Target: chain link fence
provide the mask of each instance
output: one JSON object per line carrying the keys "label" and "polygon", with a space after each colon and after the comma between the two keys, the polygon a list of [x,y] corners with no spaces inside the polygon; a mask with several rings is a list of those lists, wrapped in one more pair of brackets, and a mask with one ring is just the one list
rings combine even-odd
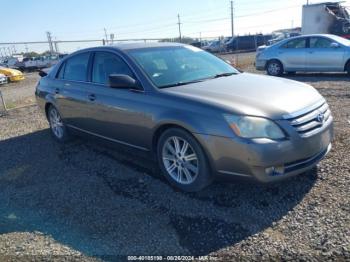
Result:
{"label": "chain link fence", "polygon": [[2,92],[0,90],[0,117],[6,114],[7,111],[4,99],[3,98]]}

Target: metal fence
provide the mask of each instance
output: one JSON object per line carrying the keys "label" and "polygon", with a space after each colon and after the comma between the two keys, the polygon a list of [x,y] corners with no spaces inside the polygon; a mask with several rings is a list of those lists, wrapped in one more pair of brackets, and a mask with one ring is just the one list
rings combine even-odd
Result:
{"label": "metal fence", "polygon": [[[179,38],[136,38],[132,39],[115,39],[111,40],[99,39],[87,39],[65,40],[54,40],[50,43],[49,41],[36,41],[14,42],[0,42],[0,57],[10,57],[15,54],[33,52],[41,53],[45,51],[48,51],[60,53],[70,53],[77,50],[90,47],[113,44],[129,42],[156,42],[160,41],[175,42],[179,42]],[[202,37],[201,40],[210,40],[219,39],[219,37]],[[189,39],[185,37],[182,40],[186,42]],[[199,41],[199,39],[191,38],[192,40]]]}
{"label": "metal fence", "polygon": [[0,90],[0,116],[1,116],[5,115],[7,111],[4,99],[3,98],[2,92]]}

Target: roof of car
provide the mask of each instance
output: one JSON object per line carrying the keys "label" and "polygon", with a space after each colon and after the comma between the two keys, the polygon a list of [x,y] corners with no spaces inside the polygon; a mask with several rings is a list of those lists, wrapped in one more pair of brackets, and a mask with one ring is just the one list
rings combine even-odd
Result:
{"label": "roof of car", "polygon": [[114,45],[110,45],[110,47],[113,47],[122,50],[142,49],[146,48],[150,48],[169,47],[173,47],[184,46],[184,44],[178,43],[160,42],[150,42],[146,43],[142,42],[137,42],[135,43],[119,43]]}

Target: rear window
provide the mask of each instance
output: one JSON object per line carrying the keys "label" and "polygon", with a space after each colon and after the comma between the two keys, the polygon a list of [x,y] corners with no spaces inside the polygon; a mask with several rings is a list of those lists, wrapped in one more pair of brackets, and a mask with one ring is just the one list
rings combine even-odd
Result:
{"label": "rear window", "polygon": [[[67,60],[59,73],[59,75],[63,75],[63,79],[77,81],[87,81],[87,72],[88,64],[90,53],[81,53],[83,54],[79,54],[72,57]],[[61,72],[63,68],[64,72],[62,74]]]}

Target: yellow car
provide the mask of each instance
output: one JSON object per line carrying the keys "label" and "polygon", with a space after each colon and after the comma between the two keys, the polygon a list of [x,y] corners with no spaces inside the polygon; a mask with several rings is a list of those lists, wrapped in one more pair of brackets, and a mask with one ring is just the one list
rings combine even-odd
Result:
{"label": "yellow car", "polygon": [[9,81],[14,82],[21,81],[25,79],[23,73],[20,71],[15,69],[3,67],[0,67],[0,74],[3,74],[7,76],[9,80]]}

